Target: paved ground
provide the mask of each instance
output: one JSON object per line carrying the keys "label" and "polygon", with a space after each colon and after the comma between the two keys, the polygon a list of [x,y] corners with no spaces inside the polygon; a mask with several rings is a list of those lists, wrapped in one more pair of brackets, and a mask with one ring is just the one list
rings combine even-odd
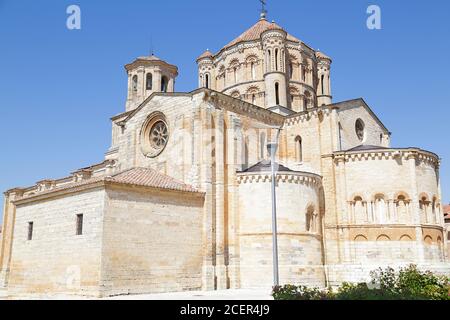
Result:
{"label": "paved ground", "polygon": [[[99,300],[271,300],[273,299],[270,294],[271,290],[250,290],[240,289],[238,290],[227,290],[207,292],[202,291],[173,293],[153,294],[131,295],[113,297],[101,299]],[[29,300],[27,299],[36,300],[40,299],[49,300],[85,300],[90,298],[77,296],[65,295],[35,295],[29,296],[25,295],[15,296],[8,296],[6,292],[0,290],[0,299],[5,300]]]}

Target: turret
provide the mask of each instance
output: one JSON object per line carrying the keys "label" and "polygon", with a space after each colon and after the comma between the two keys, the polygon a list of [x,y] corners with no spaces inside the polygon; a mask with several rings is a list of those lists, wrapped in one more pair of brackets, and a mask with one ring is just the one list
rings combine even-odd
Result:
{"label": "turret", "polygon": [[261,35],[265,59],[265,71],[264,76],[266,92],[266,106],[269,108],[279,106],[289,108],[287,89],[286,67],[287,63],[286,52],[286,41],[287,33],[280,27],[273,22]]}
{"label": "turret", "polygon": [[202,88],[215,89],[213,82],[214,77],[213,76],[214,67],[213,60],[213,54],[208,50],[206,50],[203,54],[198,57],[197,60],[199,79],[199,87]]}
{"label": "turret", "polygon": [[332,104],[331,86],[330,75],[330,69],[332,61],[331,58],[320,52],[316,52],[316,56],[318,61],[317,68],[318,82],[317,89],[316,94],[317,92],[317,100],[319,106]]}
{"label": "turret", "polygon": [[128,96],[126,106],[126,112],[136,108],[147,98],[154,92],[174,92],[175,79],[178,75],[178,68],[152,55],[152,56],[139,57],[133,62],[125,66],[125,68],[128,74]]}

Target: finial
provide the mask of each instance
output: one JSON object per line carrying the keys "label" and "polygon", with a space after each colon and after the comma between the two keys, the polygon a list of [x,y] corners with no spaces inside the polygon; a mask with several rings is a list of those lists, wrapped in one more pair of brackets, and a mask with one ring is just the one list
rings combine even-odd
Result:
{"label": "finial", "polygon": [[150,52],[151,56],[154,56],[154,51],[153,42],[153,38],[151,35],[150,40]]}
{"label": "finial", "polygon": [[266,8],[267,0],[258,0],[260,1],[262,6],[261,11],[260,18],[261,20],[265,20],[266,18],[267,12]]}

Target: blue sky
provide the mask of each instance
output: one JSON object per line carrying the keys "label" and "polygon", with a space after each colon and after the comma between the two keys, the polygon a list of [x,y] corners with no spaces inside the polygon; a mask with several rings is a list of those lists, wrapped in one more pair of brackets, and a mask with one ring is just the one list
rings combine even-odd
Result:
{"label": "blue sky", "polygon": [[[257,0],[208,1],[204,0],[178,1],[135,0],[121,1],[82,0],[78,1],[50,0],[31,1],[13,0],[0,0],[0,109],[1,125],[0,190],[30,185],[41,179],[62,177],[76,169],[101,161],[110,144],[110,117],[123,111],[126,94],[126,75],[123,66],[138,56],[149,54],[151,38],[156,55],[178,66],[180,71],[176,91],[191,91],[197,87],[195,58],[207,48],[215,52],[258,20],[260,6]],[[268,0],[268,17],[311,46],[333,57],[332,86],[335,102],[363,96],[393,134],[392,145],[400,147],[416,146],[438,153],[442,158],[441,176],[444,202],[450,202],[450,80],[450,28],[449,24],[450,2],[446,0],[414,1],[400,0],[394,1],[334,0]],[[366,28],[366,9],[371,4],[380,5],[382,12],[382,30],[372,31]],[[66,8],[72,4],[80,5],[82,14],[82,29],[69,31],[66,27]]]}

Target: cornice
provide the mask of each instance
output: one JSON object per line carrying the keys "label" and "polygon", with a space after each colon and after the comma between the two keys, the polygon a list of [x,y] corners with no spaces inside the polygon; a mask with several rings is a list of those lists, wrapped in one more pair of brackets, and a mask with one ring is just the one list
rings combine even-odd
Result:
{"label": "cornice", "polygon": [[[277,182],[299,184],[316,187],[317,188],[321,187],[322,183],[322,177],[316,174],[304,172],[278,172],[276,175]],[[237,180],[238,184],[259,183],[267,183],[272,181],[272,176],[271,172],[243,172],[241,173],[237,173]]]}
{"label": "cornice", "polygon": [[431,152],[416,148],[393,148],[389,149],[379,149],[359,151],[339,151],[333,153],[333,158],[335,162],[352,162],[366,160],[372,160],[391,159],[389,160],[399,159],[408,160],[413,159],[433,165],[438,168],[440,164],[440,160],[439,156]]}

